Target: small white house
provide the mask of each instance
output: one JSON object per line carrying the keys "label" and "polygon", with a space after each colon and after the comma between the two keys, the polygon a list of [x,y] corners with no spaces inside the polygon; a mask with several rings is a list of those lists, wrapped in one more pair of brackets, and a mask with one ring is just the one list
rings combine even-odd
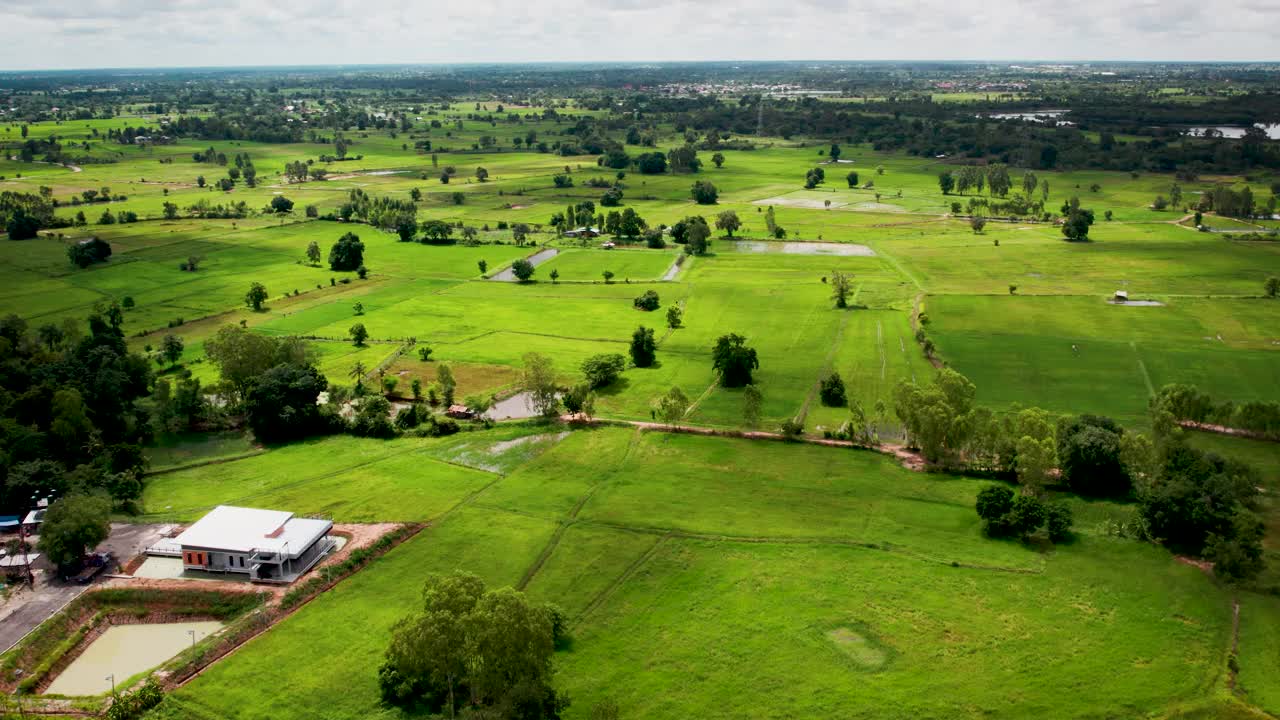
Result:
{"label": "small white house", "polygon": [[328,535],[334,524],[328,520],[296,517],[290,512],[219,505],[171,541],[180,549],[184,570],[246,574],[253,581],[284,583],[291,582],[311,568],[336,545]]}
{"label": "small white house", "polygon": [[1121,290],[1117,290],[1114,294],[1114,298],[1113,298],[1115,302],[1126,302],[1128,299],[1128,295],[1127,291]]}

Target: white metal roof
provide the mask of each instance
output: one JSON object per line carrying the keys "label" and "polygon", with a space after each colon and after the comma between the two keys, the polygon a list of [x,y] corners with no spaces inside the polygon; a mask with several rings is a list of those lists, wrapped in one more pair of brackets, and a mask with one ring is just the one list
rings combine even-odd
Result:
{"label": "white metal roof", "polygon": [[257,547],[276,549],[289,555],[296,556],[300,554],[314,542],[324,536],[332,526],[332,522],[320,519],[300,518],[292,518],[285,524],[283,533],[277,538],[273,539],[268,544]]}
{"label": "white metal roof", "polygon": [[184,547],[194,547],[247,553],[257,549],[283,551],[295,554],[302,551],[331,528],[333,524],[326,520],[301,519],[288,512],[219,505],[175,538],[173,542]]}
{"label": "white metal roof", "polygon": [[41,555],[37,553],[27,553],[25,556],[21,554],[14,555],[0,556],[0,568],[9,568],[24,567],[29,564],[33,564]]}

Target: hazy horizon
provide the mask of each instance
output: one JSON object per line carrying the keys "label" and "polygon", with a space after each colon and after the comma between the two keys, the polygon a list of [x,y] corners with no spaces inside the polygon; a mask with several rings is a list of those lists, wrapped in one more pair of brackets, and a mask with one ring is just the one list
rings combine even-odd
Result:
{"label": "hazy horizon", "polygon": [[[692,5],[664,0],[605,0],[586,6],[564,0],[544,0],[532,6],[494,0],[475,0],[460,6],[416,4],[401,0],[380,4],[374,12],[355,0],[283,1],[266,8],[246,0],[115,1],[11,0],[0,9],[0,24],[7,28],[5,48],[0,49],[0,71],[404,65],[563,63],[795,62],[1276,62],[1275,43],[1269,28],[1278,13],[1260,0],[1231,5],[1185,0],[1157,3],[1145,0],[1089,1],[1068,5],[1041,0],[971,7],[939,0],[926,0],[906,6],[881,0],[856,4],[834,0],[802,0],[784,4],[760,0]],[[743,46],[751,48],[750,59],[740,57]]]}

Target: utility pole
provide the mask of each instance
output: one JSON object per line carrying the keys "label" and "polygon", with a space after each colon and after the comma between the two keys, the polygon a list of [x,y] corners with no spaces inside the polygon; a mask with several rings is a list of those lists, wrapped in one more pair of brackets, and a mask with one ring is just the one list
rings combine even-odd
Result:
{"label": "utility pole", "polygon": [[28,546],[25,525],[21,520],[19,523],[19,542],[22,553],[24,570],[27,582],[29,586],[34,587],[34,578],[28,553]]}

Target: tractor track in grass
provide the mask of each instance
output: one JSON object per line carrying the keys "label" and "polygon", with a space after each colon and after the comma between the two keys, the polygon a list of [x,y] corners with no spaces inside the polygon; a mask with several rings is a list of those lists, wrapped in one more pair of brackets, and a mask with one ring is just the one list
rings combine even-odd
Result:
{"label": "tractor track in grass", "polygon": [[1139,352],[1136,341],[1130,340],[1129,345],[1134,353],[1136,361],[1149,396],[1154,397],[1156,393],[1153,383],[1143,360]]}
{"label": "tractor track in grass", "polygon": [[579,623],[605,603],[616,590],[629,579],[664,546],[669,537],[664,535],[659,537],[657,541],[625,568],[622,573],[591,600],[575,617],[573,621],[575,625]]}
{"label": "tractor track in grass", "polygon": [[[1020,575],[1038,575],[1044,572],[1043,561],[1039,567],[1021,567],[957,561],[921,553],[897,544],[826,536],[759,536],[701,532],[669,527],[637,525],[619,522],[578,518],[569,524],[641,535],[659,536],[663,541],[674,539],[728,544],[828,547],[838,547],[885,552],[924,563],[947,567]],[[551,519],[535,513],[487,504],[476,503],[477,508],[546,521]]]}
{"label": "tractor track in grass", "polygon": [[881,551],[932,564],[957,568],[1024,575],[1038,575],[1044,573],[1044,568],[1018,567],[955,561],[920,553],[892,543],[853,540],[845,538],[814,536],[745,536],[688,531],[672,528],[639,526],[601,521],[580,520],[581,524],[635,533],[657,535],[665,539],[679,539],[719,543],[754,545],[785,545],[841,547]]}
{"label": "tractor track in grass", "polygon": [[843,337],[851,314],[846,311],[842,317],[834,340],[826,356],[818,377],[806,395],[799,411],[795,417],[795,421],[803,425],[806,419],[814,398],[819,391],[822,381],[831,374],[835,360],[843,341]]}
{"label": "tractor track in grass", "polygon": [[554,552],[566,531],[575,523],[581,510],[599,488],[608,482],[620,467],[625,466],[641,436],[641,430],[637,428],[622,459],[609,473],[602,475],[598,482],[594,483],[575,504],[564,518],[558,521],[558,526],[539,555],[525,572],[516,586],[517,590],[524,591]]}

